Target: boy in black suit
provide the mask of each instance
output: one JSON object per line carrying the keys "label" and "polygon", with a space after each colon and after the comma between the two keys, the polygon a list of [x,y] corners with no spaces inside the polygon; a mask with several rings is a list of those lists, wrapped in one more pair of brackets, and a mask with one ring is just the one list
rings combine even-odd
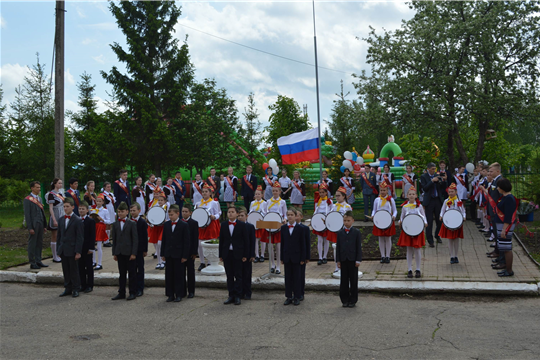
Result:
{"label": "boy in black suit", "polygon": [[93,253],[95,249],[96,233],[96,223],[88,214],[88,203],[85,201],[81,201],[79,207],[79,212],[84,225],[84,238],[81,257],[78,261],[80,279],[81,283],[81,290],[85,293],[93,292],[94,281],[93,258]]}
{"label": "boy in black suit", "polygon": [[119,173],[119,179],[114,182],[113,187],[113,192],[116,199],[115,204],[117,207],[119,203],[124,202],[129,206],[131,205],[130,186],[127,180],[128,173],[126,169],[122,169]]}
{"label": "boy in black suit", "polygon": [[79,212],[78,210],[80,203],[80,194],[78,190],[78,179],[76,178],[70,178],[69,181],[70,188],[65,192],[65,196],[66,198],[70,197],[73,199],[74,203],[74,209],[73,211],[75,215],[79,216]]}
{"label": "boy in black suit", "polygon": [[136,295],[138,297],[142,296],[144,292],[144,257],[146,257],[148,250],[148,227],[146,222],[144,218],[140,216],[141,209],[139,202],[134,202],[130,207],[131,220],[135,222],[136,224],[138,239],[138,247],[136,257],[137,292]]}
{"label": "boy in black suit", "polygon": [[246,175],[242,176],[241,187],[241,194],[243,198],[245,208],[249,210],[251,203],[254,199],[255,190],[257,189],[258,180],[256,176],[252,174],[252,166],[248,165],[246,168]]}
{"label": "boy in black suit", "polygon": [[163,225],[162,246],[161,253],[163,262],[165,260],[165,272],[166,294],[168,298],[165,302],[180,302],[185,295],[186,282],[186,263],[190,255],[190,236],[189,227],[187,223],[183,221],[179,221],[180,213],[180,209],[178,205],[171,205],[168,212],[170,220]]}
{"label": "boy in black suit", "polygon": [[245,223],[246,225],[249,238],[249,243],[250,247],[249,254],[249,260],[243,263],[242,277],[243,281],[243,287],[242,294],[241,298],[247,300],[251,300],[252,292],[251,284],[252,272],[252,264],[255,258],[255,248],[256,242],[255,231],[255,227],[251,224],[247,222],[247,209],[244,207],[238,207],[238,220]]}
{"label": "boy in black suit", "polygon": [[299,300],[302,301],[304,300],[305,290],[305,285],[306,267],[310,260],[311,254],[311,232],[310,228],[302,223],[303,217],[303,213],[301,209],[295,208],[296,216],[296,221],[297,225],[304,229],[304,236],[306,247],[306,252],[305,263],[301,267],[301,295]]}
{"label": "boy in black suit", "polygon": [[300,305],[301,291],[302,286],[301,279],[301,266],[305,264],[306,250],[305,232],[303,228],[296,223],[296,212],[292,209],[288,209],[287,214],[288,224],[281,226],[281,263],[285,265],[285,290],[286,300],[283,305],[288,305],[292,303],[295,305]]}
{"label": "boy in black suit", "polygon": [[187,282],[187,286],[188,298],[193,298],[195,290],[195,260],[198,253],[199,237],[199,229],[198,222],[191,218],[192,212],[192,207],[190,204],[184,203],[182,210],[182,220],[188,224],[190,232],[190,255],[186,264]]}
{"label": "boy in black suit", "polygon": [[344,216],[344,226],[337,234],[337,239],[336,256],[338,267],[341,268],[340,291],[340,298],[344,307],[354,307],[358,299],[358,268],[362,259],[361,238],[361,234],[359,230],[353,227],[354,220],[352,211],[347,211]]}
{"label": "boy in black suit", "polygon": [[249,260],[250,254],[250,248],[248,231],[245,223],[237,221],[238,211],[236,207],[229,207],[227,213],[229,220],[221,223],[219,242],[219,259],[224,263],[227,279],[227,285],[229,297],[223,304],[230,304],[241,305],[240,297],[242,293],[243,282],[242,281],[242,275],[243,263]]}
{"label": "boy in black suit", "polygon": [[[132,300],[136,299],[137,286],[136,265],[136,256],[138,249],[138,240],[137,227],[135,223],[127,218],[129,211],[127,204],[122,201],[118,206],[117,210],[118,220],[112,224],[110,235],[112,243],[112,252],[114,260],[118,262],[119,276],[119,288],[118,295],[112,298],[112,300],[126,299],[127,300]],[[129,291],[130,295],[126,298],[126,277],[129,272]]]}
{"label": "boy in black suit", "polygon": [[84,226],[82,220],[74,212],[74,201],[70,198],[65,198],[64,205],[65,216],[58,221],[57,248],[57,254],[62,258],[62,267],[64,279],[64,283],[65,291],[59,296],[62,297],[72,294],[72,297],[79,297],[80,281],[79,270],[77,262],[81,256],[84,239]]}

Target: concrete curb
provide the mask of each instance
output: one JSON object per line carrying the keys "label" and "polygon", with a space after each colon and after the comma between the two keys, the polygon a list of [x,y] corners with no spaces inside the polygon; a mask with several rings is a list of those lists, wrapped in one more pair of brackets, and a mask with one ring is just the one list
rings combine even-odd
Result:
{"label": "concrete curb", "polygon": [[[359,291],[364,292],[416,293],[432,294],[437,293],[485,294],[510,295],[540,295],[540,284],[489,282],[454,282],[432,281],[361,281],[359,283]],[[32,272],[0,271],[0,282],[30,283],[41,284],[54,284],[59,285],[63,284],[63,274],[59,272],[46,271]],[[306,279],[306,289],[316,291],[339,291],[340,279]],[[271,290],[284,290],[284,278],[273,278],[267,279],[253,278],[252,285],[254,289]],[[196,276],[197,287],[226,288],[226,276]],[[95,273],[95,286],[118,286],[118,273]],[[146,274],[145,279],[145,284],[150,287],[164,287],[164,274]]]}

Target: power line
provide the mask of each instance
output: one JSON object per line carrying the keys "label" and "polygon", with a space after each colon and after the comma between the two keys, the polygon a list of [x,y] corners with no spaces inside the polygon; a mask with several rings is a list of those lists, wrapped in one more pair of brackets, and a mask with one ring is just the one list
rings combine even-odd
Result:
{"label": "power line", "polygon": [[[178,25],[185,27],[190,29],[204,34],[230,43],[256,51],[286,60],[294,62],[313,67],[316,65],[294,59],[272,53],[259,49],[230,40],[199,30],[184,24],[178,23]],[[318,68],[350,75],[353,73],[329,68],[318,66]]]}

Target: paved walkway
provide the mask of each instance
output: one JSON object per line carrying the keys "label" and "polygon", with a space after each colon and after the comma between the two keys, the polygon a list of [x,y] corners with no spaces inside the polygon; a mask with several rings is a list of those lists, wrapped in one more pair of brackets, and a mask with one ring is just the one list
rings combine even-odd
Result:
{"label": "paved walkway", "polygon": [[[464,232],[465,239],[460,242],[459,264],[450,265],[449,260],[448,240],[443,239],[443,244],[436,244],[435,248],[424,247],[423,251],[422,268],[423,280],[429,281],[520,282],[525,283],[540,282],[540,269],[531,261],[518,243],[514,240],[514,261],[513,268],[516,276],[503,278],[498,277],[496,271],[491,269],[491,260],[484,255],[491,250],[483,235],[479,232],[474,224],[468,221],[465,225]],[[419,279],[410,279],[406,277],[408,263],[404,260],[392,260],[390,264],[382,264],[378,261],[363,261],[358,269],[364,273],[360,281],[381,280],[394,280],[419,281]],[[330,260],[327,264],[318,266],[316,262],[309,262],[305,277],[312,279],[330,279],[336,265]],[[117,265],[112,258],[110,248],[104,248],[103,267],[103,272],[118,272]],[[145,260],[147,274],[164,274],[164,270],[156,270],[157,259],[153,259],[150,254]],[[269,269],[268,260],[263,263],[253,264],[253,277],[259,277],[267,273]],[[41,271],[50,271],[61,272],[61,264],[52,263],[52,258],[44,261],[50,267],[41,269]],[[28,265],[21,265],[7,270],[31,272]],[[355,222],[355,226],[372,226],[373,223]],[[150,243],[149,254],[153,253],[153,247]],[[394,237],[393,242],[395,247],[398,239]],[[198,259],[195,267],[199,266]],[[413,259],[413,271],[415,265]]]}

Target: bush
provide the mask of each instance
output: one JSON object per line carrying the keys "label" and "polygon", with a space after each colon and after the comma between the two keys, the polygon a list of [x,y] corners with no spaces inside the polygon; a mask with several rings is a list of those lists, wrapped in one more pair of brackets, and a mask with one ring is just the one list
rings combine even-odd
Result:
{"label": "bush", "polygon": [[30,191],[28,182],[22,181],[18,181],[20,180],[1,178],[0,176],[0,204],[4,205],[7,204],[20,204],[26,195],[28,195]]}

